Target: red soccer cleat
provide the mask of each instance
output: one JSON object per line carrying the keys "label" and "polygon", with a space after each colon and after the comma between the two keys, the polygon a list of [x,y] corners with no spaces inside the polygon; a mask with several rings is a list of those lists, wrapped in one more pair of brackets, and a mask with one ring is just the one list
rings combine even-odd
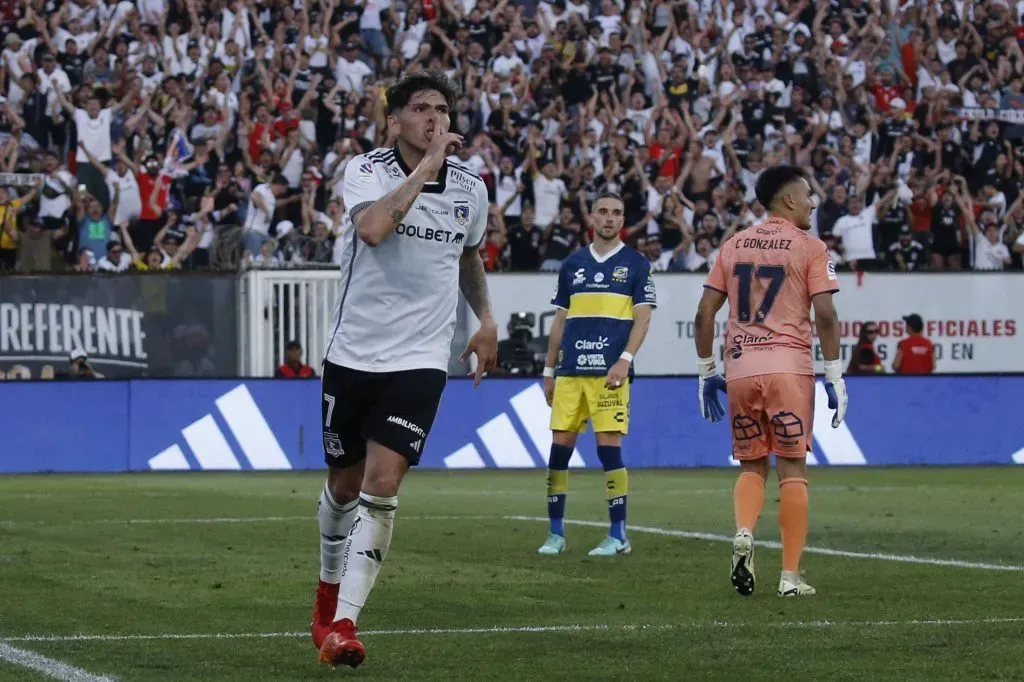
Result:
{"label": "red soccer cleat", "polygon": [[319,650],[327,636],[331,631],[331,626],[336,612],[339,589],[339,583],[328,583],[321,580],[318,585],[315,599],[311,626],[312,640],[315,647]]}
{"label": "red soccer cleat", "polygon": [[356,668],[365,660],[365,647],[356,635],[357,629],[353,622],[347,618],[333,623],[320,649],[319,662],[328,663],[334,666],[345,665]]}

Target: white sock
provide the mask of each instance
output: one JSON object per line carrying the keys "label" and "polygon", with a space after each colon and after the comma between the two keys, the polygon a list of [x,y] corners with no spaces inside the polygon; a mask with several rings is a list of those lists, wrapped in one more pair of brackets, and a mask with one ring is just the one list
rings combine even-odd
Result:
{"label": "white sock", "polygon": [[782,570],[782,579],[795,584],[799,584],[801,581],[801,576],[799,571],[788,571]]}
{"label": "white sock", "polygon": [[340,580],[342,557],[346,540],[356,518],[358,510],[358,499],[345,504],[340,504],[335,501],[326,483],[318,504],[318,519],[320,535],[320,546],[321,562],[320,579],[325,582],[337,584]]}
{"label": "white sock", "polygon": [[347,618],[355,623],[373,586],[383,561],[386,557],[392,536],[394,517],[398,502],[398,497],[381,497],[360,493],[358,514],[344,547],[341,572],[341,581],[335,621]]}

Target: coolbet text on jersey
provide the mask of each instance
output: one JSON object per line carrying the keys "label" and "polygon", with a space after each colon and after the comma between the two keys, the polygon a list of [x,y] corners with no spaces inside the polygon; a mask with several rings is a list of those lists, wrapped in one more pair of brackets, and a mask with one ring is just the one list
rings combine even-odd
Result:
{"label": "coolbet text on jersey", "polygon": [[704,285],[728,295],[729,309],[725,355],[726,378],[736,458],[759,458],[771,452],[785,456],[803,457],[811,446],[814,398],[814,374],[812,352],[811,298],[817,294],[839,291],[838,280],[825,243],[784,219],[772,218],[732,236],[722,247]]}
{"label": "coolbet text on jersey", "polygon": [[612,251],[599,259],[590,248],[577,250],[562,263],[552,304],[567,311],[565,325],[556,370],[555,396],[552,407],[552,430],[583,432],[589,417],[596,431],[628,432],[629,382],[614,390],[604,387],[605,376],[624,351],[632,328],[634,307],[638,305],[656,306],[656,293],[649,260],[630,247],[621,244]]}
{"label": "coolbet text on jersey", "polygon": [[[368,372],[432,368],[447,372],[458,302],[459,260],[465,248],[479,245],[486,232],[488,199],[486,187],[480,177],[459,165],[446,161],[439,173],[437,182],[427,183],[400,224],[384,242],[373,248],[361,241],[349,217],[339,239],[345,240],[341,260],[341,291],[332,327],[335,331],[328,353],[329,362]],[[350,217],[399,187],[411,172],[396,148],[382,148],[353,158],[345,169],[344,200]]]}

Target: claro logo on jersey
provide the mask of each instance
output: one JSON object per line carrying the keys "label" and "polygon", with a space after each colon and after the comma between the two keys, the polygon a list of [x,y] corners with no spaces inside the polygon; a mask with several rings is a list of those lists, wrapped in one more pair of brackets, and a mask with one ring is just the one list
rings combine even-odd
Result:
{"label": "claro logo on jersey", "polygon": [[579,340],[575,341],[575,350],[585,350],[602,351],[609,345],[607,337],[598,337],[597,341]]}
{"label": "claro logo on jersey", "polygon": [[401,223],[395,228],[395,233],[428,241],[432,241],[444,243],[461,244],[464,240],[464,234],[436,228],[419,226],[410,224]]}
{"label": "claro logo on jersey", "polygon": [[733,346],[729,349],[733,359],[739,359],[742,355],[745,349],[752,351],[757,351],[770,350],[775,347],[773,333],[768,330],[764,336],[744,334],[736,334],[733,338]]}

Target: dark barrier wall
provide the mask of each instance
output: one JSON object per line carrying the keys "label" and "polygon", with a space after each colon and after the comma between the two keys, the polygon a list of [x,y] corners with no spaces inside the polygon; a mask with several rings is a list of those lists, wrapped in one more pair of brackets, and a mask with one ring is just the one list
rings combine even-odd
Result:
{"label": "dark barrier wall", "polygon": [[[85,382],[10,382],[0,387],[0,411],[5,417],[4,443],[0,450],[0,472],[117,472],[129,470],[318,469],[324,467],[320,430],[320,383],[315,380],[133,380]],[[819,383],[813,462],[819,465],[931,465],[1024,464],[1024,436],[1019,428],[1018,401],[1024,390],[1024,377],[939,377],[911,378],[855,377],[847,379],[851,401],[847,423],[835,431],[827,425],[832,413],[823,408],[824,392]],[[549,414],[539,382],[512,379],[486,381],[476,391],[467,380],[450,380],[421,464],[430,468],[544,467],[550,442]],[[631,430],[624,447],[624,456],[631,467],[731,466],[728,424],[709,424],[698,417],[695,378],[641,378],[633,384]],[[581,437],[576,465],[598,467],[592,433]]]}
{"label": "dark barrier wall", "polygon": [[0,371],[12,378],[49,378],[67,371],[71,352],[84,351],[92,368],[108,377],[145,376],[177,377],[228,376],[237,375],[238,303],[238,281],[234,275],[181,275],[156,273],[101,276],[21,276],[0,278]]}

